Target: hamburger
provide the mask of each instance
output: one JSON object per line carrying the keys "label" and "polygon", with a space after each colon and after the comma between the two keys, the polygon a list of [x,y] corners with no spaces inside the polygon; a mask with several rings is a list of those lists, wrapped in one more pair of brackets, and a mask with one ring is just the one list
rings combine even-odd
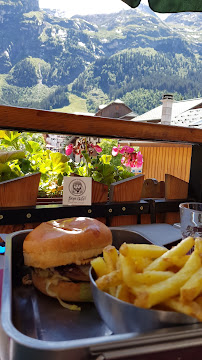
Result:
{"label": "hamburger", "polygon": [[96,219],[84,217],[68,218],[55,220],[42,223],[29,233],[24,240],[23,246],[24,264],[32,268],[32,281],[35,287],[44,294],[57,298],[62,304],[64,299],[64,301],[73,302],[84,302],[92,300],[89,275],[90,261],[102,253],[104,247],[112,243],[112,234],[110,229],[104,224]]}

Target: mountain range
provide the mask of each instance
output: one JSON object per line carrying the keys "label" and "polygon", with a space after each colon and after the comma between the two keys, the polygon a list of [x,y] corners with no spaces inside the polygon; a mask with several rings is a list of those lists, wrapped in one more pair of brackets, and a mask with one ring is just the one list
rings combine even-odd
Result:
{"label": "mountain range", "polygon": [[[173,93],[176,100],[198,97],[202,96],[202,13],[185,13],[171,14],[164,22],[145,5],[141,5],[134,9],[125,10],[111,14],[99,14],[84,16],[74,16],[70,19],[59,13],[48,9],[40,9],[38,0],[0,0],[0,103],[12,105],[45,109],[58,109],[69,105],[73,97],[78,99],[85,100],[87,111],[95,112],[100,104],[109,102],[117,98],[121,99],[134,111],[139,114],[159,105],[163,92]],[[81,111],[78,107],[75,111]]]}

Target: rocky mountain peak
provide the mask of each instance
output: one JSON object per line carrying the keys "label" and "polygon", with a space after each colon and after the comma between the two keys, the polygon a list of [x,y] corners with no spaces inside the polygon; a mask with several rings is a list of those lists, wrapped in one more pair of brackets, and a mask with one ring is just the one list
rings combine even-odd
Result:
{"label": "rocky mountain peak", "polygon": [[39,11],[39,0],[11,0],[7,2],[5,1],[0,0],[0,11],[2,10],[6,11],[7,10],[11,10],[15,8],[16,12],[19,13],[24,13],[32,11]]}
{"label": "rocky mountain peak", "polygon": [[23,7],[23,12],[38,11],[39,11],[39,0],[21,0]]}

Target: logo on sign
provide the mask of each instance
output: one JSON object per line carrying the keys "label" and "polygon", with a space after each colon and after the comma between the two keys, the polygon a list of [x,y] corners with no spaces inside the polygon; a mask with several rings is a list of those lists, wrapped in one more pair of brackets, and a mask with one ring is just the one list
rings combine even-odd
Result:
{"label": "logo on sign", "polygon": [[84,194],[86,190],[86,185],[83,181],[79,179],[74,179],[76,180],[72,180],[69,185],[69,192],[74,196],[80,196]]}

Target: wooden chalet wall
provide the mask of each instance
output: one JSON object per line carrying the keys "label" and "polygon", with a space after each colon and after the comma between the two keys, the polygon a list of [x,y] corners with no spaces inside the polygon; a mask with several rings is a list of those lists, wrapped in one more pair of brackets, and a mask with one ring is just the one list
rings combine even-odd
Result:
{"label": "wooden chalet wall", "polygon": [[98,112],[94,115],[97,116],[107,117],[114,118],[120,118],[129,113],[133,111],[128,107],[128,106],[121,102],[120,103],[115,101],[115,102],[112,103],[108,105],[103,108],[98,110]]}
{"label": "wooden chalet wall", "polygon": [[120,145],[128,145],[134,147],[138,145],[143,156],[144,161],[143,166],[143,172],[145,176],[145,179],[154,178],[159,181],[165,181],[165,174],[169,174],[179,178],[187,182],[189,182],[191,160],[192,150],[192,146],[188,144],[161,143],[145,142],[126,142],[122,141]]}

